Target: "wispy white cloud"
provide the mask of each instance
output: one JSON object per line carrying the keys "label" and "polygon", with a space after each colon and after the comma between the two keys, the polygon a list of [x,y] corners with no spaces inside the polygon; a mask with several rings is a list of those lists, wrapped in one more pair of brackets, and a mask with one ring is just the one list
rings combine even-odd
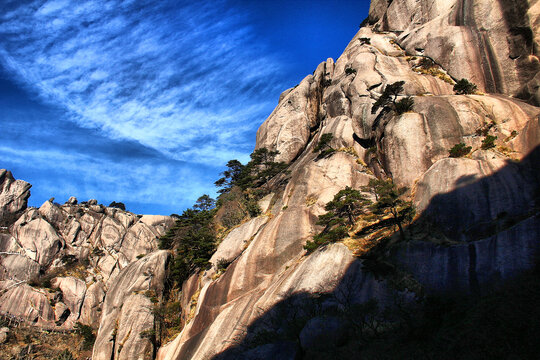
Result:
{"label": "wispy white cloud", "polygon": [[267,96],[284,87],[280,82],[280,65],[270,56],[264,54],[263,47],[251,36],[250,29],[242,15],[228,7],[226,1],[198,2],[157,1],[83,0],[75,2],[64,0],[36,0],[24,3],[10,2],[11,10],[0,16],[0,60],[15,78],[47,101],[65,108],[70,112],[72,120],[81,126],[97,128],[112,139],[130,139],[157,150],[177,160],[216,165],[236,157],[246,157],[254,139],[246,138],[271,110],[276,103]]}

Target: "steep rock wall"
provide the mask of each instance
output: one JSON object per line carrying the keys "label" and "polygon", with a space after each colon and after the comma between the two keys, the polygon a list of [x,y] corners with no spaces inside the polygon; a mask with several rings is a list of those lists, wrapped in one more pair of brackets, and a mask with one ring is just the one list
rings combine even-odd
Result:
{"label": "steep rock wall", "polygon": [[[430,219],[450,226],[447,241],[458,243],[465,241],[472,243],[448,248],[433,245],[430,234],[421,242],[395,248],[394,257],[404,271],[409,271],[426,290],[482,288],[496,277],[507,278],[531,265],[531,255],[538,246],[533,194],[516,196],[517,189],[531,189],[538,186],[538,179],[530,174],[534,164],[518,172],[504,171],[503,180],[491,177],[507,165],[525,158],[539,144],[538,121],[539,109],[509,96],[520,93],[520,89],[531,81],[530,76],[518,76],[516,65],[502,73],[500,82],[491,83],[484,78],[484,65],[474,50],[465,63],[459,51],[471,51],[463,40],[437,57],[437,52],[429,50],[442,42],[452,44],[451,37],[444,37],[435,42],[420,31],[420,26],[435,20],[445,35],[456,31],[440,17],[456,11],[455,5],[444,2],[394,2],[388,7],[386,3],[374,0],[371,12],[373,26],[360,29],[337,61],[327,60],[297,86],[284,92],[276,109],[259,129],[256,147],[280,151],[279,160],[289,162],[290,175],[272,180],[274,193],[265,219],[256,219],[225,239],[218,251],[234,260],[222,276],[216,277],[217,268],[193,276],[183,285],[183,309],[194,309],[184,318],[188,323],[175,340],[159,349],[158,359],[207,359],[221,353],[224,358],[269,358],[283,349],[292,358],[299,354],[298,344],[268,344],[240,353],[231,353],[233,344],[249,336],[248,328],[286,299],[304,294],[336,292],[343,283],[355,283],[351,301],[361,302],[372,298],[383,299],[391,293],[387,280],[374,278],[362,270],[362,261],[354,258],[343,245],[335,244],[307,256],[302,247],[319,229],[315,222],[332,196],[347,185],[358,189],[371,179],[391,177],[396,183],[409,187],[409,195],[419,209],[419,219],[437,195],[448,194],[442,203],[448,216],[456,210],[449,206],[462,186],[474,180],[483,179],[494,188],[480,194],[493,202],[486,208],[472,196],[464,200],[479,215],[470,221],[491,222],[504,205],[510,209],[508,215],[514,219],[513,225],[498,227],[491,233],[471,232],[464,238],[452,230],[458,221]],[[371,113],[372,106],[387,84],[405,80],[403,96],[412,96],[415,102],[413,111],[397,116],[392,112]],[[449,75],[476,80],[484,91],[503,93],[465,96],[452,94],[453,80]],[[318,158],[313,149],[323,133],[333,133],[332,147],[338,150],[331,157]],[[448,159],[448,149],[461,141],[473,148],[470,158]],[[439,64],[431,73],[421,73],[419,63],[427,55]],[[496,147],[489,150],[480,149],[486,133],[497,137]],[[495,55],[499,67],[505,67],[507,54],[499,50]],[[410,51],[414,39],[423,40],[422,49]],[[503,260],[519,248],[523,249],[514,260]],[[479,30],[471,26],[459,36],[467,36]],[[427,13],[416,20],[419,6]],[[397,21],[398,5],[401,19],[414,20],[403,23]],[[508,34],[509,30],[501,25],[498,33]],[[430,276],[431,266],[437,269],[436,275]],[[470,222],[458,226],[463,232]],[[472,261],[470,246],[475,249]],[[449,264],[437,268],[435,264]]]}
{"label": "steep rock wall", "polygon": [[483,91],[518,96],[536,105],[540,105],[539,78],[540,63],[538,57],[538,26],[540,9],[537,1],[519,0],[428,0],[419,2],[412,0],[397,1],[373,0],[370,9],[369,22],[375,25],[375,29],[394,32],[399,34],[398,42],[411,54],[419,54],[429,56],[446,69],[457,79],[466,78],[478,84]]}

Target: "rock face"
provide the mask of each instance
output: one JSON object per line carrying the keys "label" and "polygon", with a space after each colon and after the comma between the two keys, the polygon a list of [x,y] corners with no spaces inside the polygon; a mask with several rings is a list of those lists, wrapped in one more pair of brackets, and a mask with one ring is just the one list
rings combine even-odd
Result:
{"label": "rock face", "polygon": [[[250,337],[266,326],[263,321],[285,301],[325,293],[340,294],[350,292],[349,303],[360,303],[373,298],[383,301],[392,295],[390,279],[375,279],[343,244],[334,244],[306,256],[303,246],[318,230],[316,217],[324,212],[324,205],[340,190],[347,186],[359,188],[374,178],[392,178],[397,185],[409,187],[408,196],[416,206],[418,223],[430,223],[437,232],[419,235],[421,239],[395,245],[390,253],[391,260],[410,275],[409,292],[417,285],[428,291],[481,291],[495,281],[507,279],[532,266],[534,254],[539,248],[538,195],[539,110],[540,97],[535,83],[538,71],[537,46],[537,5],[531,1],[399,1],[373,0],[367,26],[360,29],[339,59],[325,61],[296,87],[283,92],[276,108],[258,131],[256,147],[279,151],[278,160],[289,163],[289,176],[272,180],[273,194],[262,201],[267,213],[230,232],[214,255],[212,269],[193,276],[183,285],[183,311],[196,304],[181,334],[158,351],[158,359],[198,359],[273,358],[279,353],[282,358],[295,358],[299,352],[311,349],[323,322],[330,332],[343,335],[347,330],[335,319],[326,322],[316,315],[299,329],[300,340],[260,343],[254,348],[247,346]],[[399,115],[393,111],[370,111],[387,86],[398,81],[406,82],[399,98],[410,95],[414,101],[413,110]],[[474,81],[485,94],[455,95],[453,91],[454,80],[462,78]],[[330,156],[319,158],[312,151],[324,133],[332,133],[331,147],[338,150]],[[471,147],[471,155],[449,159],[449,150],[459,142]],[[216,262],[221,258],[232,262],[221,276],[217,276]],[[487,134],[496,138],[493,148],[484,145]],[[335,345],[339,337],[324,339]]]}
{"label": "rock face", "polygon": [[[168,257],[167,253],[157,250],[157,240],[175,222],[168,216],[137,215],[115,208],[105,207],[94,201],[78,204],[77,198],[71,197],[63,206],[53,203],[54,198],[45,202],[39,209],[26,207],[30,185],[24,181],[14,180],[10,172],[0,170],[1,187],[0,200],[0,220],[9,218],[11,226],[0,231],[0,314],[14,317],[41,327],[71,329],[78,322],[98,328],[102,321],[106,327],[111,324],[100,320],[106,312],[105,319],[119,324],[123,332],[119,333],[126,345],[125,349],[116,348],[119,358],[133,359],[138,352],[153,354],[152,345],[148,339],[139,340],[138,333],[154,326],[150,300],[142,295],[135,295],[130,292],[152,290],[159,294],[162,288],[165,265]],[[114,291],[110,296],[129,305],[122,310],[107,305],[108,291]],[[137,331],[137,336],[130,336],[130,330]],[[119,285],[116,277],[125,281]],[[134,263],[143,265],[131,267]],[[107,359],[112,358],[109,352]]]}
{"label": "rock face", "polygon": [[92,358],[97,360],[122,359],[153,359],[153,347],[149,336],[145,337],[144,333],[154,330],[153,305],[150,298],[154,296],[160,298],[163,290],[168,253],[164,251],[158,251],[144,257],[125,268],[115,279],[107,293],[103,307],[102,316]]}
{"label": "rock face", "polygon": [[419,1],[409,0],[401,1],[375,0],[371,2],[369,22],[378,30],[398,33],[398,43],[411,54],[428,56],[449,71],[451,75],[458,79],[467,78],[479,85],[484,92],[516,95],[536,105],[540,105],[538,47],[540,38],[537,31],[539,22],[540,9],[536,1],[520,0],[453,0]]}
{"label": "rock face", "polygon": [[25,181],[19,180],[15,180],[11,172],[4,169],[0,169],[0,219],[7,217],[8,215],[15,214],[26,208],[28,199],[30,195],[30,191],[31,185]]}

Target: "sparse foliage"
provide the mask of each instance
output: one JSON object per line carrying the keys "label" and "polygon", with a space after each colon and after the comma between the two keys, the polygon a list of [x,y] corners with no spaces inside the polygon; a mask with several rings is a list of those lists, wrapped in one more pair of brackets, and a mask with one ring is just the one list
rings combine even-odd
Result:
{"label": "sparse foliage", "polygon": [[220,193],[224,193],[230,191],[233,185],[235,185],[239,180],[242,174],[244,169],[244,165],[240,161],[236,160],[231,160],[226,164],[227,168],[222,174],[224,176],[215,182],[216,187],[221,188],[217,191]]}
{"label": "sparse foliage", "polygon": [[391,180],[378,180],[372,179],[367,186],[363,188],[364,191],[368,191],[374,194],[376,199],[376,202],[372,204],[371,209],[375,215],[383,215],[387,212],[391,213],[394,224],[398,227],[401,238],[405,241],[405,233],[402,225],[404,221],[411,221],[416,213],[412,202],[401,199],[401,197],[408,189],[404,187],[399,189]]}
{"label": "sparse foliage", "polygon": [[401,99],[395,103],[395,112],[399,115],[403,114],[404,113],[409,112],[413,110],[414,102],[413,98],[409,96],[406,97]]}
{"label": "sparse foliage", "polygon": [[466,79],[461,79],[455,84],[453,89],[455,93],[459,95],[469,94],[473,94],[477,91],[477,86]]}
{"label": "sparse foliage", "polygon": [[357,70],[353,68],[349,67],[348,66],[345,70],[345,74],[348,75],[356,74],[357,72]]}
{"label": "sparse foliage", "polygon": [[120,209],[124,211],[126,210],[125,204],[121,202],[116,202],[114,201],[110,203],[109,207],[116,208]]}
{"label": "sparse foliage", "polygon": [[194,203],[193,208],[202,211],[208,211],[214,208],[216,203],[215,200],[208,195],[204,194],[197,199],[195,205]]}
{"label": "sparse foliage", "polygon": [[481,147],[482,150],[487,150],[495,147],[495,143],[494,143],[497,138],[496,136],[488,135],[483,139]]}
{"label": "sparse foliage", "polygon": [[322,158],[330,155],[334,153],[336,150],[330,146],[330,142],[331,142],[333,138],[333,134],[331,133],[325,133],[323,134],[322,134],[318,142],[314,148],[313,151],[315,153],[319,152],[319,154],[318,158]]}
{"label": "sparse foliage", "polygon": [[88,350],[92,348],[95,341],[96,337],[91,326],[86,325],[79,322],[77,322],[74,327],[75,331],[80,335],[83,337],[83,349]]}
{"label": "sparse foliage", "polygon": [[463,143],[458,143],[449,150],[449,156],[453,158],[458,158],[466,155],[469,154],[472,149],[472,147],[471,146],[467,146]]}
{"label": "sparse foliage", "polygon": [[362,37],[363,38],[359,38],[359,40],[361,44],[362,45],[366,45],[364,44],[370,45],[371,43],[370,38]]}
{"label": "sparse foliage", "polygon": [[334,196],[333,200],[326,204],[325,209],[327,213],[320,216],[317,225],[323,225],[324,228],[322,232],[314,236],[313,240],[307,242],[304,248],[310,252],[322,245],[340,240],[347,236],[347,226],[352,226],[354,223],[354,218],[363,212],[364,207],[370,203],[360,191],[347,187],[341,190]]}
{"label": "sparse foliage", "polygon": [[412,110],[414,103],[413,99],[409,97],[403,99],[398,102],[398,98],[399,94],[403,92],[405,81],[399,81],[394,83],[386,85],[385,89],[379,98],[374,104],[371,110],[372,114],[375,114],[379,109],[388,110],[392,110],[399,114],[408,111]]}

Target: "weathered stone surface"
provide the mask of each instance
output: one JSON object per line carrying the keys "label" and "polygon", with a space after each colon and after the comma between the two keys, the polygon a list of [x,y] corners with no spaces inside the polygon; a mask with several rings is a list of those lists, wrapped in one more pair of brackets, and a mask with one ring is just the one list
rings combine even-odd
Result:
{"label": "weathered stone surface", "polygon": [[483,290],[488,290],[502,280],[511,278],[522,271],[530,269],[535,265],[535,257],[540,248],[538,240],[540,235],[540,217],[536,215],[508,229],[488,238],[468,244],[462,244],[451,246],[442,246],[426,242],[414,242],[403,244],[393,251],[392,259],[413,274],[415,278],[429,290],[442,293],[460,291],[477,293]]}
{"label": "weathered stone surface", "polygon": [[116,353],[113,358],[121,360],[129,360],[133,359],[142,360],[149,360],[153,359],[153,347],[148,332],[154,330],[154,317],[152,311],[153,305],[148,296],[137,294],[126,297],[118,322],[118,332],[116,336],[116,342],[119,344],[115,348]]}
{"label": "weathered stone surface", "polygon": [[0,328],[0,344],[1,344],[5,343],[8,339],[9,333],[9,328],[5,327],[1,327],[3,328]]}
{"label": "weathered stone surface", "polygon": [[0,255],[0,280],[10,279],[11,280],[20,280],[29,281],[38,277],[40,268],[39,264],[22,254],[8,254],[6,255]]}
{"label": "weathered stone surface", "polygon": [[[104,301],[101,320],[93,352],[92,358],[97,360],[102,359],[110,360],[113,353],[123,359],[129,359],[135,354],[142,359],[151,358],[152,351],[147,352],[151,347],[149,339],[139,336],[140,332],[152,327],[153,321],[151,317],[151,302],[143,293],[149,290],[159,297],[162,291],[165,274],[165,266],[169,256],[166,251],[157,251],[134,262],[122,270],[112,283]],[[124,342],[128,345],[124,350]]]}
{"label": "weathered stone surface", "polygon": [[423,213],[423,217],[438,224],[451,238],[465,241],[477,239],[479,229],[488,222],[504,222],[506,218],[520,217],[524,216],[534,208],[535,198],[535,193],[538,183],[534,176],[537,156],[532,159],[526,159],[519,163],[512,163],[500,156],[487,151],[479,151],[474,159],[457,159],[449,158],[440,160],[427,171],[418,182],[415,199],[418,211]]}
{"label": "weathered stone surface", "polygon": [[239,256],[252,238],[256,235],[262,226],[268,221],[268,217],[257,217],[231,231],[221,243],[216,251],[210,260],[210,261],[214,266],[221,260],[228,262],[231,262]]}
{"label": "weathered stone surface", "polygon": [[0,169],[0,219],[11,214],[14,214],[25,209],[27,205],[27,201],[30,195],[30,191],[31,185],[25,181],[19,180],[15,180],[11,172],[4,169]]}
{"label": "weathered stone surface", "polygon": [[96,282],[91,284],[86,291],[83,304],[80,313],[80,322],[84,323],[97,329],[100,321],[103,301],[105,297],[105,290],[104,285],[100,282]]}
{"label": "weathered stone surface", "polygon": [[538,19],[540,12],[535,1],[500,0],[496,1],[486,0],[467,1],[457,0],[443,0],[419,3],[413,0],[387,2],[386,0],[377,0],[372,2],[370,16],[372,22],[378,21],[374,29],[395,32],[399,34],[398,42],[411,54],[419,53],[429,56],[446,69],[456,78],[467,78],[478,84],[481,90],[519,96],[535,104],[540,104],[538,88],[535,84],[540,65],[537,52],[538,46]]}
{"label": "weathered stone surface", "polygon": [[46,266],[50,264],[53,259],[60,250],[63,244],[61,239],[52,225],[42,218],[37,218],[26,222],[22,217],[14,225],[13,234],[22,248],[23,248],[29,258],[37,262],[42,266]]}
{"label": "weathered stone surface", "polygon": [[54,311],[50,306],[48,298],[42,293],[34,289],[30,286],[26,284],[18,284],[12,283],[11,285],[7,284],[2,284],[2,288],[6,290],[0,298],[0,313],[6,314],[10,314],[16,317],[24,319],[29,322],[44,325],[49,325],[53,324],[55,317]]}
{"label": "weathered stone surface", "polygon": [[58,277],[52,282],[53,286],[60,289],[62,293],[63,302],[67,305],[70,311],[70,315],[68,321],[72,325],[77,322],[79,318],[81,310],[82,305],[87,291],[85,282],[79,279],[72,277]]}

